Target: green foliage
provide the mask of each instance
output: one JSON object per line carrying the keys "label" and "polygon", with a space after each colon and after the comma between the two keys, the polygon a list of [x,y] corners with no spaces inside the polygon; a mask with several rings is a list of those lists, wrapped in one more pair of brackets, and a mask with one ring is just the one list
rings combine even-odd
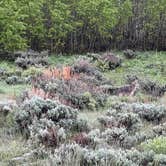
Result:
{"label": "green foliage", "polygon": [[95,32],[93,33],[99,32],[99,34],[104,36],[106,35],[110,35],[109,30],[110,29],[117,23],[117,21],[116,17],[118,12],[118,8],[116,6],[116,2],[113,0],[102,0],[104,1],[98,0],[93,0],[89,2],[90,1],[85,0],[81,0],[78,4],[78,15],[82,18],[83,22],[84,23],[88,22],[88,26],[87,28],[90,32],[90,33],[87,33],[88,37],[91,37],[91,30],[95,30]]}
{"label": "green foliage", "polygon": [[[115,0],[103,0],[105,1],[97,0],[88,1],[86,0],[75,1],[51,0],[37,0],[39,1],[31,0],[10,0],[8,1],[2,1],[0,4],[0,28],[1,32],[0,37],[0,41],[1,49],[10,51],[14,51],[18,49],[22,49],[26,47],[31,47],[35,49],[42,49],[46,48],[53,52],[61,52],[69,44],[70,51],[77,49],[78,43],[80,43],[80,35],[82,40],[80,47],[85,48],[87,44],[92,48],[97,39],[97,35],[101,36],[100,38],[111,38],[111,29],[120,21],[117,18],[122,16],[125,10],[125,19],[123,19],[124,23],[131,14],[131,2],[127,0],[119,4],[119,2]],[[69,38],[71,42],[67,42]]]}
{"label": "green foliage", "polygon": [[[141,1],[137,3],[135,1],[127,0],[122,1],[114,0],[90,0],[92,1],[84,0],[75,1],[65,0],[37,0],[39,1],[31,0],[9,0],[0,2],[0,50],[13,51],[29,47],[35,49],[35,50],[48,49],[52,52],[56,52],[91,51],[95,49],[101,50],[111,48],[113,47],[112,41],[118,44],[123,40],[129,39],[132,43],[131,34],[137,31],[135,27],[139,25],[138,32],[140,37],[139,41],[145,40],[147,43],[141,43],[141,45],[145,44],[152,42],[156,48],[164,48],[164,40],[160,41],[159,35],[163,40],[164,38],[166,6],[165,0],[153,1],[154,0]],[[128,35],[128,27],[134,32]],[[138,38],[135,34],[134,40]],[[127,47],[131,45],[126,43]],[[145,39],[147,35],[147,41]],[[111,41],[111,47],[110,44],[110,39]]]}
{"label": "green foliage", "polygon": [[96,66],[100,68],[101,72],[102,70],[103,72],[108,70],[109,68],[108,62],[107,64],[106,62],[99,59],[100,60],[96,61]]}
{"label": "green foliage", "polygon": [[[10,139],[8,138],[9,139],[4,138],[4,140],[1,140],[0,145],[0,151],[1,149],[0,158],[0,162],[1,160],[0,164],[4,165],[8,165],[9,160],[10,160],[23,154],[27,152],[27,147],[23,146],[26,144],[20,140],[22,140],[22,138],[18,137],[14,137],[13,135],[9,137],[11,138]],[[2,134],[1,136],[3,136]]]}
{"label": "green foliage", "polygon": [[0,4],[0,31],[1,29],[0,38],[0,43],[1,47],[0,50],[3,49],[13,51],[13,50],[25,48],[26,44],[26,40],[23,37],[25,29],[26,29],[25,24],[22,20],[24,19],[25,15],[22,14],[17,4],[17,1],[11,0],[7,1],[1,1]]}
{"label": "green foliage", "polygon": [[44,13],[44,19],[45,23],[44,25],[46,36],[45,36],[47,40],[46,43],[46,44],[50,45],[47,47],[52,51],[56,52],[61,51],[57,49],[63,48],[64,44],[64,39],[65,39],[67,34],[73,29],[71,18],[71,12],[73,11],[69,10],[69,6],[70,7],[68,4],[61,0],[55,0],[57,1],[49,0],[44,0],[43,7]]}
{"label": "green foliage", "polygon": [[146,142],[141,144],[142,148],[146,150],[153,150],[155,153],[160,154],[166,154],[166,137],[162,136],[158,137],[157,137],[151,140],[149,140]]}
{"label": "green foliage", "polygon": [[42,73],[42,70],[39,68],[33,67],[32,67],[28,68],[28,69],[23,71],[22,74],[22,76],[28,77],[29,76],[34,76],[38,75]]}
{"label": "green foliage", "polygon": [[112,71],[106,72],[105,75],[110,79],[115,81],[113,82],[117,85],[124,85],[126,81],[125,76],[129,74],[134,75],[143,80],[145,79],[143,78],[147,78],[150,80],[155,82],[160,85],[165,85],[166,80],[165,73],[166,65],[164,64],[165,60],[166,54],[165,52],[158,52],[146,51],[144,52],[136,52],[137,56],[135,59],[129,60],[124,60],[121,66]]}
{"label": "green foliage", "polygon": [[87,102],[88,100],[88,108],[91,110],[95,110],[97,103],[91,94],[92,93],[86,92],[83,94],[83,99],[84,97]]}
{"label": "green foliage", "polygon": [[56,55],[54,54],[50,56],[49,55],[48,60],[49,64],[54,65],[52,66],[62,64],[66,65],[70,65],[74,63],[75,56],[73,55]]}
{"label": "green foliage", "polygon": [[23,90],[28,89],[31,87],[26,84],[11,85],[13,86],[9,85],[5,84],[7,83],[1,81],[0,84],[0,90],[2,93],[3,94],[2,97],[6,96],[4,95],[15,97],[19,95]]}

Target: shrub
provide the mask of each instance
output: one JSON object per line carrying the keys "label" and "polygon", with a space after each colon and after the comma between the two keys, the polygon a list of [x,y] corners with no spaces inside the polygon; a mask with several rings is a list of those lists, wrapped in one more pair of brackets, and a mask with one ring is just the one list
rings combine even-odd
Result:
{"label": "shrub", "polygon": [[154,135],[152,136],[151,133],[147,133],[149,134],[142,132],[137,132],[132,135],[128,135],[127,138],[126,136],[123,142],[122,143],[122,147],[129,149],[136,146],[136,145],[140,145],[139,144],[147,139],[149,139],[150,136],[150,138],[153,137],[152,138],[156,136]]}
{"label": "shrub", "polygon": [[98,59],[96,63],[96,65],[102,72],[103,70],[103,72],[108,70],[109,68],[109,64],[106,62],[104,61],[106,60]]}
{"label": "shrub", "polygon": [[73,71],[77,73],[86,73],[90,74],[94,72],[94,67],[92,65],[89,61],[90,60],[85,59],[87,60],[83,59],[76,59],[78,60],[74,63],[73,67]]}
{"label": "shrub", "polygon": [[130,103],[132,104],[124,103],[119,103],[115,102],[116,103],[112,103],[111,107],[114,109],[119,110],[133,111],[132,112],[137,114],[142,118],[148,121],[156,121],[158,122],[162,120],[166,115],[166,110],[165,106],[161,105],[152,104],[138,103]]}
{"label": "shrub", "polygon": [[112,70],[120,66],[121,64],[121,59],[114,55],[115,54],[110,53],[106,53],[102,55],[101,60],[102,60],[106,63],[108,64],[110,70],[111,69]]}
{"label": "shrub", "polygon": [[130,84],[131,83],[139,79],[138,78],[136,75],[127,75],[125,76],[126,78],[126,82]]}
{"label": "shrub", "polygon": [[100,137],[100,133],[101,134],[99,129],[95,129],[91,130],[88,134],[88,138],[89,138],[95,142],[95,139],[98,139]]}
{"label": "shrub", "polygon": [[83,73],[91,76],[95,76],[95,78],[101,81],[103,78],[102,74],[101,74],[95,66],[91,63],[90,62],[88,59],[77,59],[77,60],[72,67],[73,72],[76,73]]}
{"label": "shrub", "polygon": [[25,69],[22,73],[22,76],[26,77],[31,76],[36,76],[41,74],[42,72],[40,68],[36,68],[32,66],[33,67],[29,67],[26,71]]}
{"label": "shrub", "polygon": [[59,97],[61,102],[67,105],[68,105],[81,109],[85,109],[85,108],[93,110],[101,106],[104,106],[107,96],[103,91],[97,84],[93,84],[93,80],[89,80],[89,76],[87,81],[87,77],[81,76],[81,77],[77,79],[75,78],[74,77],[69,80],[64,80],[56,79],[51,82],[51,81],[46,82],[42,80],[37,82],[37,87],[39,84],[41,89],[44,89],[45,92],[48,93],[49,97],[53,98],[53,97],[57,96]]}
{"label": "shrub", "polygon": [[158,154],[160,155],[155,155],[154,159],[154,163],[155,165],[164,166],[166,165],[166,155],[162,154]]}
{"label": "shrub", "polygon": [[63,166],[68,165],[76,165],[74,166],[81,164],[82,162],[83,154],[82,147],[79,145],[75,143],[71,143],[73,144],[63,144],[57,149],[55,149],[55,151],[53,155],[49,158],[49,161],[52,161],[52,163]]}
{"label": "shrub", "polygon": [[87,53],[87,57],[93,58],[92,59],[93,61],[98,60],[100,57],[100,55],[95,53]]}
{"label": "shrub", "polygon": [[153,96],[158,97],[163,96],[166,91],[166,85],[162,86],[153,81],[149,80],[140,80],[139,82],[140,84],[140,88],[141,86],[142,91]]}
{"label": "shrub", "polygon": [[48,54],[49,53],[45,51],[40,53],[38,52],[34,52],[33,50],[29,50],[31,51],[23,52],[22,51],[21,56],[18,57],[15,61],[15,62],[17,66],[22,68],[25,69],[26,69],[31,66],[37,66],[41,65],[44,66],[48,65],[48,59],[47,61]]}
{"label": "shrub", "polygon": [[153,132],[157,134],[158,136],[163,135],[161,136],[166,136],[166,123],[162,124],[161,124],[153,127]]}
{"label": "shrub", "polygon": [[83,153],[83,164],[89,166],[93,165],[108,166],[108,165],[110,166],[121,165],[125,166],[130,165],[134,166],[132,162],[133,161],[130,161],[125,157],[123,153],[124,153],[124,152],[120,150],[109,149],[103,148],[99,148],[101,149],[93,150],[84,150]]}
{"label": "shrub", "polygon": [[138,115],[134,113],[125,111],[121,111],[123,112],[116,110],[108,110],[105,117],[98,118],[100,123],[102,124],[106,127],[122,127],[126,128],[127,131],[132,132],[133,132],[139,129],[142,125],[142,123]]}
{"label": "shrub", "polygon": [[0,67],[0,78],[4,77],[5,76],[7,71],[6,70],[6,69]]}
{"label": "shrub", "polygon": [[74,121],[73,126],[73,130],[79,132],[88,132],[90,129],[90,127],[85,119],[81,119],[77,118],[78,119]]}
{"label": "shrub", "polygon": [[136,57],[137,55],[135,51],[128,49],[124,51],[124,54],[127,59],[132,59]]}
{"label": "shrub", "polygon": [[20,109],[21,110],[16,113],[15,118],[18,128],[26,138],[31,138],[35,143],[39,144],[41,143],[47,146],[55,146],[59,145],[59,142],[61,142],[65,140],[66,136],[70,136],[70,132],[85,132],[89,131],[89,127],[86,121],[82,119],[78,119],[77,116],[77,110],[74,109],[68,106],[63,105],[55,101],[49,99],[45,100],[41,98],[37,97],[33,97],[33,98],[24,102],[21,107]]}
{"label": "shrub", "polygon": [[28,62],[28,59],[23,59],[25,58],[18,57],[15,61],[16,65],[24,69],[27,69],[28,68],[28,64],[31,62]]}
{"label": "shrub", "polygon": [[53,121],[46,119],[41,119],[39,120],[34,120],[32,124],[29,127],[30,132],[30,136],[34,143],[40,144],[41,143],[45,145],[46,146],[54,147],[58,145],[60,145],[58,144],[66,139],[66,134],[64,129],[62,128],[60,128],[53,123]]}
{"label": "shrub", "polygon": [[26,84],[30,84],[32,80],[32,77],[30,76],[26,77],[22,77],[14,75],[13,76],[7,77],[5,80],[6,83],[10,85]]}
{"label": "shrub", "polygon": [[154,159],[154,157],[155,155],[153,151],[145,152],[141,152],[137,150],[134,148],[130,150],[127,150],[126,153],[126,158],[130,161],[131,161],[137,165],[143,166],[146,165],[153,165]]}
{"label": "shrub", "polygon": [[95,109],[97,104],[95,100],[92,96],[91,93],[87,92],[86,91],[83,95],[83,99],[84,97],[86,101],[87,99],[87,107],[92,110],[94,110]]}
{"label": "shrub", "polygon": [[109,129],[111,128],[106,129],[105,131],[101,133],[101,137],[105,139],[108,144],[113,144],[111,145],[115,144],[119,144],[120,145],[121,143],[125,138],[128,134],[127,130],[125,128],[121,128],[113,127],[114,128]]}
{"label": "shrub", "polygon": [[77,115],[76,111],[72,109],[70,108],[72,107],[61,105],[57,106],[56,108],[49,110],[48,110],[47,114],[49,119],[51,119],[51,120],[56,122],[60,120],[58,119],[66,119],[64,120],[69,119],[76,119]]}
{"label": "shrub", "polygon": [[55,164],[55,163],[61,166],[64,165],[83,165],[90,166],[94,165],[107,166],[117,166],[115,165],[124,166],[136,166],[141,165],[139,166],[150,165],[165,165],[165,155],[156,155],[153,151],[147,152],[141,152],[137,150],[134,148],[130,150],[115,149],[112,147],[107,148],[91,149],[79,146],[78,144],[73,143],[71,144],[63,144],[58,148],[55,150],[54,154],[50,154],[49,160],[50,162]]}
{"label": "shrub", "polygon": [[18,130],[20,130],[23,135],[27,138],[29,137],[30,133],[28,128],[28,124],[29,126],[32,122],[32,120],[29,112],[25,111],[20,111],[22,110],[18,111],[17,111],[15,115],[15,120],[18,126]]}
{"label": "shrub", "polygon": [[14,61],[20,54],[17,52],[13,53],[8,51],[0,51],[0,58],[1,60]]}
{"label": "shrub", "polygon": [[[38,119],[40,120],[42,117],[46,117],[47,119],[52,121],[55,125],[56,124],[60,123],[63,119],[66,120],[70,119],[71,121],[74,126],[73,121],[76,121],[77,115],[77,111],[70,107],[62,105],[57,102],[50,100],[44,100],[40,98],[36,97],[33,98],[25,102],[21,107],[22,111],[18,112],[16,115],[16,121],[21,129],[24,130],[25,128],[28,129],[28,127],[31,123],[32,125],[33,120],[37,118]],[[69,127],[73,127],[66,125]]]}
{"label": "shrub", "polygon": [[156,153],[159,154],[166,154],[166,137],[160,136],[161,137],[157,137],[153,139],[147,140],[147,142],[141,144],[141,146],[142,146],[144,150],[149,150],[147,151],[152,150]]}
{"label": "shrub", "polygon": [[84,147],[89,145],[90,143],[90,139],[88,138],[86,133],[79,133],[75,135],[74,135],[72,139],[74,142]]}
{"label": "shrub", "polygon": [[134,104],[131,104],[133,111],[133,112],[137,113],[140,117],[149,121],[156,121],[158,122],[166,116],[166,109],[165,107],[161,105],[160,107],[160,105],[150,104],[132,103]]}

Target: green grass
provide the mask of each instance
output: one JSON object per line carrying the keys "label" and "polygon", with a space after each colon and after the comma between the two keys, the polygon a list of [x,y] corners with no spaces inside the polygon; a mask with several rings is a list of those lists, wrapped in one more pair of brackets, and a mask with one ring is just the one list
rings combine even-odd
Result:
{"label": "green grass", "polygon": [[166,52],[137,52],[138,56],[137,58],[129,60],[125,59],[121,53],[121,57],[123,58],[122,66],[114,70],[105,72],[105,75],[112,80],[115,84],[120,85],[124,84],[125,80],[125,77],[127,74],[136,75],[141,78],[143,79],[147,78],[154,81],[160,83],[158,84],[162,84],[166,83]]}
{"label": "green grass", "polygon": [[18,96],[22,91],[27,89],[31,87],[25,84],[15,85],[9,85],[7,84],[3,81],[1,81],[0,84],[0,100],[2,98],[3,100],[3,95],[8,96]]}
{"label": "green grass", "polygon": [[[125,83],[125,77],[127,74],[136,75],[143,79],[146,78],[154,81],[159,83],[160,84],[164,84],[166,81],[166,52],[154,52],[156,51],[139,52],[137,51],[138,58],[128,60],[123,56],[123,52],[119,51],[113,51],[113,52],[121,57],[123,62],[122,61],[122,66],[116,69],[111,71],[107,71],[104,73],[106,77],[110,78],[116,85],[121,85]],[[49,57],[49,61],[51,65],[55,65],[62,64],[66,65],[69,64],[69,65],[73,63],[76,58],[76,55],[63,55],[65,56],[59,55],[52,55]]]}
{"label": "green grass", "polygon": [[[112,80],[113,83],[117,85],[121,85],[125,84],[125,77],[127,74],[136,75],[143,79],[147,78],[151,80],[153,80],[159,83],[160,84],[165,84],[166,82],[166,52],[153,52],[155,51],[149,52],[137,52],[138,56],[137,58],[129,60],[125,59],[122,52],[117,52],[116,50],[115,54],[117,54],[123,59],[122,66],[114,70],[104,72],[105,76]],[[30,87],[27,87],[27,85],[13,85],[15,86],[7,85],[4,81],[0,81],[0,95],[2,96],[3,94],[10,95],[17,95],[23,90]],[[59,55],[51,55],[49,58],[49,63],[53,66],[60,64],[65,65],[69,64],[69,65],[73,63],[77,56],[75,55],[63,55],[65,56]],[[1,62],[0,63],[0,67],[4,68],[9,71],[12,72],[18,70],[14,64],[10,62],[3,61]],[[26,74],[31,73],[36,69],[31,68],[29,70],[25,70],[22,75],[28,75]],[[37,69],[36,71],[38,72],[43,69]]]}
{"label": "green grass", "polygon": [[28,149],[27,149],[25,141],[20,137],[19,136],[9,135],[11,136],[6,136],[6,139],[5,137],[0,139],[0,165],[8,165],[9,163],[13,158],[22,156],[24,153],[28,152]]}
{"label": "green grass", "polygon": [[15,67],[14,63],[6,61],[0,61],[0,68],[3,68],[9,71],[11,70],[15,70],[16,69],[16,65]]}
{"label": "green grass", "polygon": [[49,63],[53,66],[57,65],[62,64],[66,65],[71,64],[74,62],[75,56],[73,55],[62,55],[64,56],[60,55],[51,55],[49,58]]}

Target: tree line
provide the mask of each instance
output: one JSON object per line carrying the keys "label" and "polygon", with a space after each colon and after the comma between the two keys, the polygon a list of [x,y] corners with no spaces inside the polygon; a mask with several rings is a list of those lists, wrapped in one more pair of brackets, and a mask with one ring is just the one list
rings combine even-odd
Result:
{"label": "tree line", "polygon": [[47,49],[53,52],[71,52],[69,53],[96,51],[103,51],[114,48],[119,49],[123,49],[130,48],[134,49],[151,50],[151,49],[166,50],[166,0],[1,0],[0,5],[0,51],[12,51],[30,48],[36,50],[42,50]]}

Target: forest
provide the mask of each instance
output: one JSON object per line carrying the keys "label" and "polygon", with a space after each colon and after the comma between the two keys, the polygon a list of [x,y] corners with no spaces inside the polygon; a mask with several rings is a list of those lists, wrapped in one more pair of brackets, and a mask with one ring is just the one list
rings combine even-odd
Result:
{"label": "forest", "polygon": [[0,166],[166,166],[166,0],[0,0]]}
{"label": "forest", "polygon": [[127,49],[125,48],[144,50],[166,50],[166,0],[84,0],[37,0],[1,0],[0,5],[0,50],[11,51],[30,48],[34,50],[42,50],[47,49],[52,52],[65,53],[74,53],[105,51],[109,49]]}

